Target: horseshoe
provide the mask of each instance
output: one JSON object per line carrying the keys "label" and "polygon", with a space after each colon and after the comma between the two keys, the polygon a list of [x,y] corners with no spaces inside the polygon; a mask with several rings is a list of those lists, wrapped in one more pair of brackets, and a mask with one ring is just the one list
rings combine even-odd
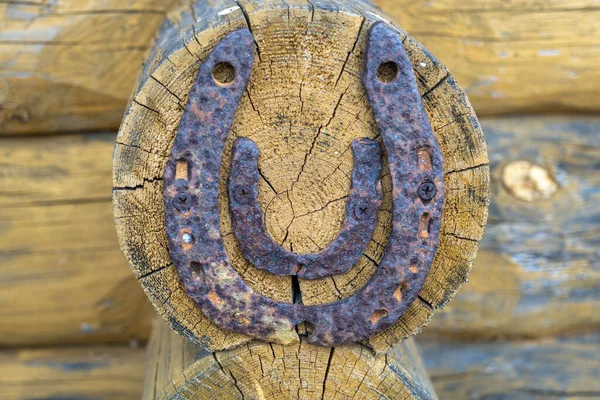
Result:
{"label": "horseshoe", "polygon": [[352,175],[352,185],[346,205],[346,220],[337,238],[325,249],[315,254],[297,254],[286,250],[274,242],[266,230],[261,209],[257,202],[259,177],[258,166],[259,151],[254,142],[246,138],[238,138],[234,144],[229,181],[229,193],[233,230],[245,258],[258,268],[279,275],[295,275],[307,279],[315,279],[345,272],[358,261],[364,252],[371,238],[376,225],[377,213],[382,197],[379,179],[381,172],[381,152],[378,142],[367,139],[355,140],[352,144],[355,165]]}
{"label": "horseshoe", "polygon": [[[369,32],[363,81],[387,155],[392,187],[392,227],[390,237],[381,261],[369,282],[351,296],[332,303],[315,306],[277,302],[251,289],[237,273],[227,255],[221,233],[218,189],[223,150],[239,100],[248,82],[254,54],[252,34],[246,29],[233,32],[221,41],[202,65],[192,89],[165,169],[163,194],[170,254],[185,292],[209,319],[224,329],[244,333],[252,337],[275,341],[296,336],[295,327],[304,322],[309,328],[309,343],[330,346],[353,343],[367,338],[394,324],[415,300],[424,282],[437,248],[444,194],[441,153],[434,136],[418,90],[412,68],[397,32],[382,23],[375,23]],[[245,139],[236,143],[236,157],[255,159],[259,153]],[[229,65],[235,72],[235,76],[227,82],[220,81],[214,72],[219,65]],[[257,188],[250,183],[252,201]],[[361,170],[359,161],[354,171]],[[375,204],[376,196],[368,199]],[[238,176],[230,176],[230,183]]]}

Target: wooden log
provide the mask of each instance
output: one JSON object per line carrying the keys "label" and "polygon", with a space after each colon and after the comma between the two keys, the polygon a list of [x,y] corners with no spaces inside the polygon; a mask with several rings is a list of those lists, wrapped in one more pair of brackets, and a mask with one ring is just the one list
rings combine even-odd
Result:
{"label": "wooden log", "polygon": [[594,0],[533,0],[515,1],[493,0],[447,0],[425,1],[399,0],[373,0],[379,6],[437,57],[445,62],[465,91],[480,116],[485,115],[512,112],[553,111],[597,111],[600,107],[600,99],[590,94],[598,91],[597,84],[600,80],[600,49],[597,45],[600,41],[600,4]]}
{"label": "wooden log", "polygon": [[45,138],[1,138],[0,143],[0,157],[2,164],[0,179],[0,261],[1,267],[0,279],[0,346],[56,344],[65,343],[126,342],[134,339],[145,340],[150,334],[150,322],[153,312],[119,251],[112,218],[110,191],[111,152],[114,138],[111,134],[61,135]]}
{"label": "wooden log", "polygon": [[439,397],[443,399],[506,399],[525,400],[560,399],[600,399],[600,358],[597,353],[600,343],[600,335],[596,333],[586,336],[523,342],[467,343],[462,344],[425,340],[418,340],[424,362]]}
{"label": "wooden log", "polygon": [[412,339],[397,345],[386,354],[375,356],[371,350],[360,344],[333,348],[310,345],[305,340],[287,346],[260,342],[250,342],[237,349],[212,353],[178,335],[162,320],[156,323],[148,349],[148,358],[143,400],[172,399],[263,399],[267,400],[304,399],[344,399],[349,398],[372,399],[437,399],[421,361],[417,347]]}
{"label": "wooden log", "polygon": [[[598,147],[595,137],[600,128],[600,121],[593,117],[533,117],[509,119],[486,119],[482,121],[493,158],[493,168],[491,221],[469,281],[446,308],[436,315],[424,333],[457,338],[533,337],[600,329],[600,322],[595,311],[600,303],[595,288],[600,285],[594,253],[598,228],[594,210],[582,204],[591,204],[599,186],[592,168]],[[0,314],[0,344],[21,345],[106,341],[122,341],[147,338],[152,313],[145,304],[146,300],[131,279],[115,243],[109,202],[111,134],[87,134],[35,139],[4,138],[0,143],[0,156],[4,161],[0,181],[4,190],[0,196],[3,272],[0,276],[0,303],[7,305]],[[512,161],[535,162],[562,179],[555,197],[531,204],[517,200],[504,189],[501,178],[503,166]],[[537,212],[536,221],[547,221],[542,224],[528,222],[518,240],[506,242],[507,233],[519,229],[518,218],[531,215],[532,210]],[[561,227],[582,224],[582,229],[574,229],[571,236],[559,235]],[[38,241],[25,253],[22,244],[31,242],[28,237]],[[516,154],[515,142],[527,147]],[[68,224],[47,226],[58,219]],[[16,229],[27,220],[27,230]],[[36,292],[35,299],[27,294]]]}
{"label": "wooden log", "polygon": [[64,347],[33,349],[0,350],[0,389],[3,400],[42,399],[118,400],[140,399],[144,376],[145,348],[131,348],[123,346],[97,346],[95,347]]}
{"label": "wooden log", "polygon": [[[175,21],[179,14],[177,0],[142,0],[128,1],[60,0],[45,2],[36,0],[24,2],[0,1],[0,134],[25,134],[90,129],[117,129],[144,56],[165,13]],[[531,2],[507,2],[496,0],[486,2],[449,0],[430,2],[375,0],[375,4],[379,6],[434,54],[445,62],[466,91],[479,114],[495,114],[515,111],[562,110],[593,111],[600,109],[599,99],[590,95],[599,81],[600,51],[597,47],[600,10],[595,0]],[[185,1],[180,7],[188,7]]]}
{"label": "wooden log", "polygon": [[[259,184],[260,200],[269,234],[288,249],[303,253],[316,251],[329,243],[340,229],[352,165],[351,152],[346,151],[352,139],[358,137],[376,137],[378,131],[360,79],[367,31],[374,22],[383,18],[365,2],[348,3],[326,0],[317,2],[239,1],[194,2],[192,15],[182,14],[179,24],[166,23],[147,63],[118,135],[114,154],[113,191],[115,219],[122,249],[158,312],[179,332],[212,350],[228,349],[248,342],[248,337],[223,331],[206,318],[182,289],[168,252],[165,230],[162,175],[183,108],[201,62],[225,35],[237,29],[250,27],[257,45],[255,61],[248,88],[238,108],[226,149],[230,149],[235,136],[251,137],[261,150],[260,169],[264,178]],[[377,351],[383,351],[404,338],[419,331],[436,309],[447,303],[466,278],[474,258],[487,216],[488,192],[487,157],[481,130],[468,100],[442,65],[408,35],[398,29],[413,65],[425,106],[445,159],[446,210],[443,216],[439,249],[421,294],[396,325],[369,339],[368,346]],[[351,295],[368,281],[382,255],[390,228],[390,214],[383,212],[365,256],[347,273],[312,281],[300,280],[299,285],[304,304],[312,305],[332,302]],[[291,277],[270,275],[244,261],[231,230],[224,194],[221,203],[221,228],[227,251],[243,279],[256,291],[281,302],[293,302]],[[384,177],[384,210],[390,206],[390,181]],[[226,155],[220,186],[225,189],[229,161]],[[295,145],[286,144],[291,137]]]}
{"label": "wooden log", "polygon": [[457,338],[537,337],[600,329],[600,316],[597,311],[600,304],[600,259],[597,252],[600,247],[600,177],[598,161],[600,157],[600,117],[525,117],[483,120],[490,156],[492,179],[490,217],[480,252],[468,282],[446,309],[436,315],[425,332]]}
{"label": "wooden log", "polygon": [[118,0],[97,1],[93,0],[62,0],[50,1],[34,0],[30,1],[0,1],[0,135],[111,129],[117,129],[132,88],[152,39],[167,10],[176,4],[177,0],[133,0],[125,2]]}

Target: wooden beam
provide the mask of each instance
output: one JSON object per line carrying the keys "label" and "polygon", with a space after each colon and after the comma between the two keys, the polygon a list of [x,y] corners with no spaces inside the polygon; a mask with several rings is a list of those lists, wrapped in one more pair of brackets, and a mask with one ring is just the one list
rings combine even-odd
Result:
{"label": "wooden beam", "polygon": [[540,341],[485,343],[460,343],[423,340],[418,340],[425,365],[440,399],[515,399],[519,400],[578,399],[600,398],[600,357],[597,357],[600,344],[600,335],[597,333],[585,336],[551,339]]}
{"label": "wooden beam", "polygon": [[[165,14],[174,23],[181,19],[181,10],[186,10],[190,18],[196,18],[187,2],[151,0],[119,1],[58,0],[50,2],[0,2],[0,134],[25,134],[84,130],[117,129],[146,52],[152,45],[152,40]],[[531,111],[598,111],[600,100],[591,95],[597,88],[593,85],[600,80],[600,52],[597,48],[600,8],[595,0],[534,2],[526,1],[508,3],[500,0],[482,2],[450,0],[430,2],[418,2],[407,0],[374,0],[376,4],[448,66],[450,70],[466,90],[478,113],[485,114]]]}
{"label": "wooden beam", "polygon": [[[226,147],[238,136],[251,137],[261,150],[260,168],[264,178],[259,187],[267,228],[273,238],[296,252],[313,252],[327,245],[338,233],[343,217],[344,198],[348,190],[353,157],[348,149],[352,139],[362,137],[375,138],[378,133],[360,78],[363,64],[363,51],[369,26],[382,17],[366,3],[249,1],[232,2],[225,0],[208,3],[201,1],[194,3],[196,19],[188,25],[167,24],[159,34],[159,45],[153,49],[118,135],[115,149],[113,182],[115,219],[122,249],[157,310],[181,333],[212,350],[232,348],[248,341],[248,336],[224,332],[205,317],[182,289],[169,256],[165,231],[162,180],[166,160],[193,81],[201,62],[221,38],[233,30],[250,27],[257,45],[255,62],[246,94],[240,102]],[[426,108],[445,159],[446,211],[443,216],[439,250],[420,296],[396,325],[369,339],[368,345],[378,352],[419,331],[435,310],[446,303],[465,280],[474,258],[487,216],[488,192],[487,156],[481,129],[468,100],[444,67],[413,39],[399,30],[414,68]],[[391,225],[391,213],[383,212],[366,255],[348,273],[316,280],[299,280],[303,301],[306,305],[328,303],[351,295],[368,281],[382,255]],[[225,197],[221,196],[222,233],[227,251],[243,279],[255,290],[279,301],[292,302],[292,283],[290,277],[267,274],[244,261],[231,230]],[[383,176],[384,210],[391,205],[391,182]],[[225,188],[226,170],[220,178]]]}
{"label": "wooden beam", "polygon": [[143,400],[212,398],[225,400],[240,399],[290,400],[295,399],[338,399],[359,397],[363,399],[437,399],[422,365],[417,347],[412,339],[395,346],[388,354],[376,356],[362,344],[332,348],[311,345],[303,340],[296,344],[286,346],[261,342],[250,342],[237,349],[213,353],[208,352],[175,333],[162,319],[156,323],[148,349],[148,358]]}
{"label": "wooden beam", "polygon": [[490,218],[477,260],[469,277],[469,281],[446,308],[435,316],[425,333],[456,338],[535,337],[600,330],[600,316],[597,311],[600,304],[600,262],[597,251],[600,246],[600,211],[598,200],[600,196],[600,176],[598,172],[600,155],[600,117],[533,117],[486,119],[482,121],[488,145],[492,180]]}
{"label": "wooden beam", "polygon": [[39,399],[123,400],[140,399],[144,376],[145,348],[131,348],[123,346],[97,346],[95,347],[60,347],[33,349],[0,350],[0,389],[4,400]]}
{"label": "wooden beam", "polygon": [[22,134],[109,129],[113,130],[117,128],[145,55],[157,30],[167,11],[176,4],[176,0],[135,0],[126,2],[111,0],[99,2],[94,0],[59,0],[51,2],[31,1],[0,1],[0,134]]}
{"label": "wooden beam", "polygon": [[0,346],[111,342],[125,343],[130,340],[144,340],[148,338],[153,311],[119,251],[113,222],[110,192],[110,171],[114,134],[76,134],[50,137],[4,138],[0,139],[0,158],[2,162],[0,181],[0,261],[2,268],[0,279]]}
{"label": "wooden beam", "polygon": [[511,112],[564,111],[594,112],[600,110],[600,99],[592,94],[598,91],[597,84],[600,80],[600,50],[597,45],[600,41],[600,4],[594,0],[547,0],[543,1],[463,0],[414,1],[410,0],[373,0],[379,6],[437,57],[444,62],[465,90],[479,115],[486,115]]}

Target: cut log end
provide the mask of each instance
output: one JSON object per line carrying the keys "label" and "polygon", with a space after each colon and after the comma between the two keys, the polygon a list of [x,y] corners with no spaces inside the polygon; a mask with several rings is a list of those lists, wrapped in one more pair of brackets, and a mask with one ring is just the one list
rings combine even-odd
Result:
{"label": "cut log end", "polygon": [[[176,18],[172,16],[164,24],[127,111],[118,136],[114,154],[113,193],[115,217],[121,247],[154,306],[176,330],[212,351],[232,348],[249,341],[245,335],[223,331],[206,318],[182,289],[168,252],[162,182],[163,173],[187,98],[199,67],[219,41],[234,30],[249,27],[255,40],[255,57],[249,84],[240,102],[224,151],[220,190],[221,231],[229,258],[244,281],[255,291],[282,303],[301,298],[304,305],[318,305],[344,299],[361,289],[376,272],[391,231],[391,182],[385,166],[382,178],[383,200],[373,238],[361,259],[348,272],[325,278],[293,282],[289,276],[276,276],[259,270],[244,259],[232,231],[227,198],[227,179],[233,141],[238,137],[250,137],[260,149],[259,170],[259,201],[268,231],[273,239],[287,249],[299,253],[314,253],[326,247],[336,236],[342,225],[353,165],[351,146],[353,138],[377,138],[379,133],[361,81],[368,27],[386,18],[365,2],[341,5],[330,0],[317,3],[286,2],[280,5],[255,1],[214,1],[209,4],[199,1]],[[483,133],[468,100],[444,66],[403,31],[397,29],[413,67],[426,110],[443,155],[446,198],[438,250],[424,286],[417,299],[395,325],[362,343],[379,353],[422,329],[434,311],[449,301],[470,271],[487,218],[489,174]],[[381,77],[390,73],[384,68]]]}
{"label": "cut log end", "polygon": [[212,398],[225,400],[236,399],[330,399],[359,397],[365,399],[438,399],[425,371],[416,345],[412,339],[397,345],[386,354],[377,356],[362,344],[332,348],[310,345],[304,340],[288,346],[258,342],[250,342],[236,349],[214,353],[207,352],[176,334],[162,321],[157,321],[148,349],[148,356],[143,400]]}

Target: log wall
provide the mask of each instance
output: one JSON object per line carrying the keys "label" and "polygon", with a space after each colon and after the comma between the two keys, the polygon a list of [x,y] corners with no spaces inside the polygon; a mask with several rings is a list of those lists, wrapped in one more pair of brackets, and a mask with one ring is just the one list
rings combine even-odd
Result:
{"label": "log wall", "polygon": [[[48,2],[38,0],[24,2],[0,1],[0,134],[56,132],[87,129],[117,129],[122,119],[124,110],[144,58],[159,25],[166,15],[176,23],[180,9],[190,9],[188,0],[133,0],[129,1],[59,0]],[[599,111],[600,101],[595,95],[600,81],[600,50],[597,45],[600,39],[600,5],[594,0],[556,0],[507,2],[500,0],[482,1],[448,1],[374,0],[377,5],[447,65],[467,93],[479,115],[529,111]]]}
{"label": "log wall", "polygon": [[119,249],[112,215],[110,173],[114,133],[64,135],[49,137],[0,138],[0,305],[0,346],[110,342],[124,343],[133,339],[145,340],[148,336],[153,313]]}
{"label": "log wall", "polygon": [[142,391],[146,357],[144,348],[132,348],[124,346],[97,346],[93,347],[60,347],[44,349],[20,349],[0,351],[0,392],[3,400],[40,399],[99,400],[126,400],[139,399]]}
{"label": "log wall", "polygon": [[[464,339],[491,337],[533,337],[600,329],[600,319],[595,311],[600,303],[597,288],[600,284],[597,250],[599,231],[597,201],[599,194],[598,168],[600,120],[590,117],[531,117],[504,119],[483,119],[482,123],[491,154],[492,186],[490,219],[478,258],[467,282],[445,309],[433,318],[424,333]],[[0,345],[17,345],[130,340],[148,338],[153,312],[118,248],[110,203],[110,163],[114,134],[78,134],[43,138],[4,138],[0,140],[0,156],[3,161],[0,198],[0,246],[3,263],[0,278],[0,303],[8,305],[0,311]],[[507,165],[523,161],[537,165],[548,171],[549,183],[534,201],[523,200],[514,196],[535,196],[536,191],[509,191],[503,182],[502,175]],[[511,172],[519,177],[519,167]]]}
{"label": "log wall", "polygon": [[177,4],[179,0],[132,0],[128,1],[64,0],[48,1],[35,0],[31,1],[0,1],[0,133],[24,134],[105,129],[116,129],[123,117],[125,107],[147,51],[159,25],[166,16],[166,11]]}
{"label": "log wall", "polygon": [[537,337],[600,329],[600,316],[597,311],[600,304],[600,258],[597,253],[600,246],[600,117],[524,117],[516,118],[483,119],[482,123],[489,149],[492,188],[489,220],[478,257],[466,284],[444,311],[435,316],[425,332],[462,339],[510,337]]}
{"label": "log wall", "polygon": [[597,355],[600,344],[600,334],[589,335],[538,341],[486,343],[461,343],[419,340],[419,344],[425,364],[436,391],[441,399],[469,399],[473,400],[496,399],[527,400],[572,399],[600,399],[600,359]]}
{"label": "log wall", "polygon": [[600,110],[600,99],[592,94],[597,92],[600,78],[600,4],[594,0],[522,0],[516,1],[494,0],[446,0],[424,1],[402,0],[373,0],[387,13],[445,64],[466,92],[479,116],[511,112],[585,111],[594,112]]}

